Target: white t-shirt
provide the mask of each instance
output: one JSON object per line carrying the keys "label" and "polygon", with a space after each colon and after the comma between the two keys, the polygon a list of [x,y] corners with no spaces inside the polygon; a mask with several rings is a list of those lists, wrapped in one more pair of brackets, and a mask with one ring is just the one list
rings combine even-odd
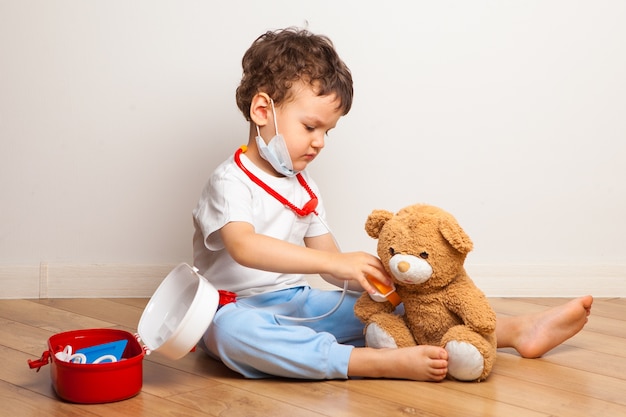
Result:
{"label": "white t-shirt", "polygon": [[[329,233],[326,227],[314,213],[302,218],[283,205],[260,186],[253,182],[234,161],[234,157],[230,157],[215,170],[204,188],[200,199],[193,213],[195,232],[193,240],[194,258],[194,265],[216,288],[231,291],[242,297],[308,284],[302,274],[286,274],[257,270],[242,266],[235,262],[225,249],[219,231],[226,224],[233,221],[242,221],[253,224],[255,232],[300,245],[304,245],[304,238],[317,236]],[[245,155],[241,153],[241,161],[247,169],[294,205],[301,208],[311,197],[298,181],[296,177],[274,177],[257,168]],[[316,211],[324,219],[325,214],[322,202],[317,186],[304,170],[301,174],[317,197],[319,201]]]}

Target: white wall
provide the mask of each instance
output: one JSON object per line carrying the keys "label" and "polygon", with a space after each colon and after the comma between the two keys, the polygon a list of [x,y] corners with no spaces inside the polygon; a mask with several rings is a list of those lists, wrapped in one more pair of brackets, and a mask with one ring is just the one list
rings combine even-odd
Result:
{"label": "white wall", "polygon": [[[584,292],[607,296],[626,295],[626,184],[626,3],[621,1],[390,1],[384,2],[338,1],[173,1],[0,0],[0,297],[81,296],[84,277],[96,268],[112,268],[111,278],[91,273],[93,282],[128,278],[116,267],[168,266],[191,259],[191,211],[210,171],[246,140],[247,127],[234,102],[234,91],[239,81],[241,56],[253,40],[265,30],[294,25],[329,35],[354,74],[356,95],[353,110],[331,134],[324,154],[311,166],[331,214],[329,219],[344,250],[375,250],[375,242],[362,231],[366,216],[374,208],[394,210],[416,202],[430,202],[451,211],[474,240],[475,250],[467,261],[471,273],[489,295],[574,295]],[[156,276],[144,274],[148,294],[163,276]],[[74,266],[85,274],[66,274]]]}

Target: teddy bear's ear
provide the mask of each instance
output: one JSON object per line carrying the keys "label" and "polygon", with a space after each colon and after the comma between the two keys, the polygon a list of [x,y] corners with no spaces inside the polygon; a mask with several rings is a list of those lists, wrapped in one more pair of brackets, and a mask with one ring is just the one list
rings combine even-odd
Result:
{"label": "teddy bear's ear", "polygon": [[368,217],[365,225],[365,229],[369,236],[375,239],[379,237],[381,230],[386,222],[393,217],[393,213],[385,210],[374,210]]}
{"label": "teddy bear's ear", "polygon": [[463,254],[469,253],[473,248],[473,243],[469,237],[457,222],[451,215],[447,215],[440,218],[439,223],[439,229],[444,238],[458,251]]}

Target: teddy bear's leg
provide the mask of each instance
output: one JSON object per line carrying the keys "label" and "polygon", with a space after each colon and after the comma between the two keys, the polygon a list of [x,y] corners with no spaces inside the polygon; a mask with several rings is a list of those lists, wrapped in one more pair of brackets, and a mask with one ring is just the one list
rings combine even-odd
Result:
{"label": "teddy bear's leg", "polygon": [[366,326],[365,331],[365,338],[366,346],[376,348],[397,348],[397,344],[391,335],[390,335],[385,331],[376,323],[371,323]]}
{"label": "teddy bear's leg", "polygon": [[492,368],[496,355],[496,346],[495,335],[490,335],[486,338],[465,326],[461,325],[452,328],[445,334],[442,340],[442,344],[448,353],[448,374],[455,379],[462,381],[481,381],[487,378]]}
{"label": "teddy bear's leg", "polygon": [[415,346],[416,344],[411,333],[402,318],[394,314],[381,313],[373,315],[365,329],[365,339],[367,347],[380,348],[393,348]]}
{"label": "teddy bear's leg", "polygon": [[475,346],[467,342],[453,340],[445,343],[445,348],[448,353],[448,374],[455,379],[462,381],[470,381],[477,380],[482,374],[484,370],[484,360],[482,355]]}

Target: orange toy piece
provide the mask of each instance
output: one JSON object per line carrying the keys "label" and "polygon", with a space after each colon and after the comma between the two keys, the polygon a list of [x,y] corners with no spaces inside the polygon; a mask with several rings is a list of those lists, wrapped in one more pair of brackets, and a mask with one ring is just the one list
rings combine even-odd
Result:
{"label": "orange toy piece", "polygon": [[379,294],[375,294],[372,298],[376,301],[389,301],[394,307],[398,306],[401,302],[401,298],[396,291],[395,286],[391,285],[387,285],[374,278],[368,277],[370,284],[375,287]]}

